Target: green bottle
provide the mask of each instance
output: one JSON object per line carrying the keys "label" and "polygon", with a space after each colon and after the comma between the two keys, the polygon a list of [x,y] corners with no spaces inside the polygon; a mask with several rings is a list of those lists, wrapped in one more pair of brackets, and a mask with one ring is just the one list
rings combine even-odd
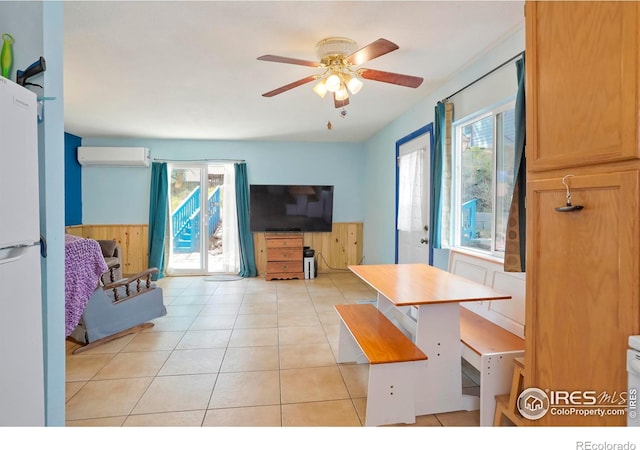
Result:
{"label": "green bottle", "polygon": [[6,78],[10,78],[10,75],[13,62],[13,51],[12,46],[15,41],[13,37],[9,34],[4,33],[2,36],[3,43],[2,48],[0,55],[0,59],[1,75]]}

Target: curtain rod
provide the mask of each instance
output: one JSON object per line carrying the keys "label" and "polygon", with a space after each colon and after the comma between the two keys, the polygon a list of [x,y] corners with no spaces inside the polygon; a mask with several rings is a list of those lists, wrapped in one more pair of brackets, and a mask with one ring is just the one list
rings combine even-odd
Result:
{"label": "curtain rod", "polygon": [[523,56],[526,53],[523,51],[518,54],[481,76],[460,89],[446,97],[441,101],[444,103],[454,96],[468,88],[483,79],[488,76],[515,60]]}
{"label": "curtain rod", "polygon": [[246,162],[245,160],[233,159],[199,159],[181,160],[173,159],[169,160],[165,159],[155,159],[154,157],[153,162],[165,162],[169,163],[174,162],[226,162],[235,162],[242,163]]}

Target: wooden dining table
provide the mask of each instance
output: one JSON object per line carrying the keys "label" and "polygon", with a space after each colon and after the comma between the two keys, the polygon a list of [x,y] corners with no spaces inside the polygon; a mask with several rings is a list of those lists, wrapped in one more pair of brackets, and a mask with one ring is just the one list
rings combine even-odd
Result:
{"label": "wooden dining table", "polygon": [[376,304],[379,310],[400,328],[410,334],[415,344],[428,356],[428,360],[419,370],[416,381],[416,415],[434,414],[462,410],[473,410],[478,408],[478,397],[462,393],[462,381],[460,329],[460,304],[464,302],[511,299],[511,295],[505,295],[491,288],[427,264],[383,264],[379,265],[353,265],[348,268],[377,292]]}

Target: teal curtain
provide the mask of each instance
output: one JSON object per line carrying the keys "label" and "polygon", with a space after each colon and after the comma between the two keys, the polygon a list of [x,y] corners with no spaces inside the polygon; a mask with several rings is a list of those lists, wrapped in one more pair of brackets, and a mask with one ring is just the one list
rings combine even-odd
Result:
{"label": "teal curtain", "polygon": [[433,248],[441,248],[442,212],[442,182],[443,160],[445,149],[445,104],[439,101],[435,107],[434,134],[434,143],[433,154],[431,164],[431,195],[430,200],[431,204],[430,215],[430,240]]}
{"label": "teal curtain", "polygon": [[526,226],[525,202],[526,194],[526,158],[525,154],[526,136],[526,119],[525,84],[525,58],[523,54],[522,59],[516,62],[518,82],[518,91],[515,110],[516,116],[516,159],[517,181],[519,189],[518,211],[520,238],[520,250],[522,271],[525,272]]}
{"label": "teal curtain", "polygon": [[253,236],[250,230],[249,219],[249,193],[246,163],[235,163],[235,174],[236,202],[238,222],[240,267],[239,276],[246,277],[257,277],[257,272],[254,254]]}
{"label": "teal curtain", "polygon": [[507,233],[504,265],[505,271],[516,272],[525,272],[526,264],[526,215],[525,208],[526,186],[526,158],[525,154],[526,136],[526,113],[525,90],[525,59],[524,54],[516,63],[518,88],[516,97],[515,114],[515,154],[514,171],[515,182],[507,229]]}
{"label": "teal curtain", "polygon": [[156,267],[159,271],[157,275],[153,275],[155,280],[163,277],[164,263],[164,251],[167,220],[168,190],[167,163],[152,162],[150,193],[149,221],[148,234],[149,267]]}

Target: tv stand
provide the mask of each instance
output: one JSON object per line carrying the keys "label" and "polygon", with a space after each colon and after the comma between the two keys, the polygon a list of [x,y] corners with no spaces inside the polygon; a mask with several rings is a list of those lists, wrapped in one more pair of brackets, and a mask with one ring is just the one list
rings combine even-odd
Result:
{"label": "tv stand", "polygon": [[303,233],[265,233],[266,248],[267,254],[266,272],[265,277],[266,281],[281,279],[304,279],[303,262]]}

